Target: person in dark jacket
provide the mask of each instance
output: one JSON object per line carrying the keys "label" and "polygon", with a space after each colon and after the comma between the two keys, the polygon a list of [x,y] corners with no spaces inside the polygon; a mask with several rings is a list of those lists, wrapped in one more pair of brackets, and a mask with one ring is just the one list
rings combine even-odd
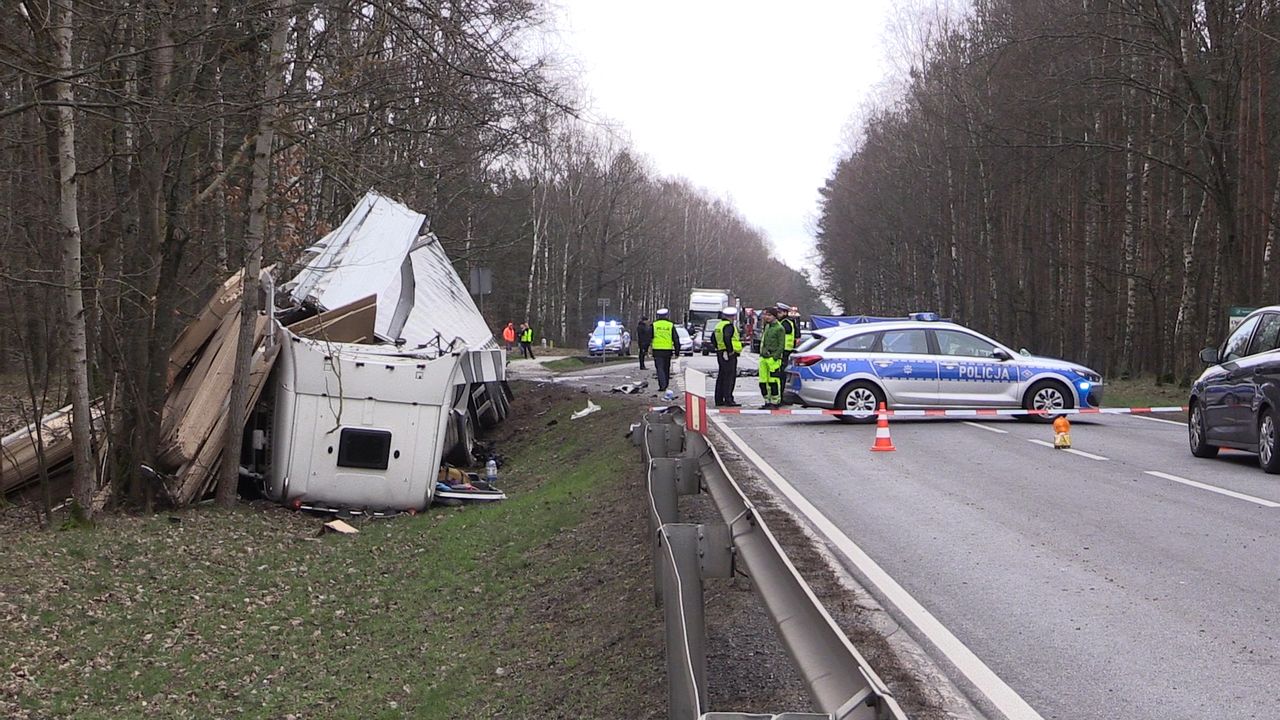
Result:
{"label": "person in dark jacket", "polygon": [[653,339],[653,332],[652,327],[649,322],[647,316],[642,316],[636,328],[636,337],[639,349],[639,369],[645,369],[645,357],[649,349]]}

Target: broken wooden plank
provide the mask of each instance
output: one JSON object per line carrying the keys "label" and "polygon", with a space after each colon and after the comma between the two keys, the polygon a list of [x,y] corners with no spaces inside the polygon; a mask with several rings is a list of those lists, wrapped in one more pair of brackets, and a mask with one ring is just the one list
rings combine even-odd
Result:
{"label": "broken wooden plank", "polygon": [[374,327],[377,309],[377,295],[370,295],[326,312],[310,317],[287,326],[288,330],[296,335],[321,340],[336,342],[359,343],[372,342],[374,338]]}
{"label": "broken wooden plank", "polygon": [[[209,492],[216,483],[220,465],[224,460],[223,453],[227,428],[230,418],[227,410],[229,397],[228,393],[209,432],[200,443],[192,459],[184,463],[176,472],[174,482],[165,489],[172,502],[181,506],[197,501]],[[261,396],[279,351],[279,344],[255,352],[251,368],[249,380],[249,392],[246,404],[246,417]]]}
{"label": "broken wooden plank", "polygon": [[174,342],[170,352],[167,381],[171,386],[175,379],[223,324],[225,318],[239,309],[242,270],[235,273],[220,286],[211,299],[193,321],[186,326],[183,331]]}
{"label": "broken wooden plank", "polygon": [[[40,455],[35,423],[0,438],[0,495],[19,488],[37,480],[40,472]],[[40,438],[43,442],[43,451],[46,469],[53,469],[70,460],[73,454],[71,431],[72,412],[69,404],[43,417],[40,423]],[[96,429],[101,427],[103,418],[101,405],[91,405],[93,424]]]}
{"label": "broken wooden plank", "polygon": [[228,352],[233,352],[237,338],[240,315],[238,310],[225,317],[217,332],[197,357],[193,359],[190,367],[178,377],[177,382],[170,386],[162,413],[160,438],[168,438],[174,434],[178,425],[183,422],[201,388],[213,371],[216,362],[228,363]]}
{"label": "broken wooden plank", "polygon": [[328,531],[326,532],[348,535],[358,534],[359,530],[344,521],[340,519],[335,519],[323,524],[323,532]]}
{"label": "broken wooden plank", "polygon": [[[198,381],[194,394],[184,413],[179,407],[180,416],[172,423],[166,425],[172,429],[163,436],[157,459],[168,470],[176,469],[194,458],[220,416],[225,413],[231,389],[235,362],[237,335],[231,332],[218,347],[209,346],[204,352],[214,352],[215,356],[206,375],[202,378],[191,377],[188,381]],[[264,314],[256,319],[254,330],[254,348],[262,343],[269,320]]]}

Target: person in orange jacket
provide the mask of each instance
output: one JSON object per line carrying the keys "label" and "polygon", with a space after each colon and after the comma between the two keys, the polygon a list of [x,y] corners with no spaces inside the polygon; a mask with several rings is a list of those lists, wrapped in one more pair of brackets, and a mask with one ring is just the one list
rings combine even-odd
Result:
{"label": "person in orange jacket", "polygon": [[502,337],[504,341],[506,350],[509,354],[513,350],[516,339],[516,334],[513,322],[509,321],[506,325],[502,332]]}

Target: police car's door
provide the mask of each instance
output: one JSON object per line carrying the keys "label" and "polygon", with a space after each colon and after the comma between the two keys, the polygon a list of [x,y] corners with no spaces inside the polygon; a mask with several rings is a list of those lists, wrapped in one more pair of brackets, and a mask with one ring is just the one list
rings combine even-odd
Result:
{"label": "police car's door", "polygon": [[870,357],[870,362],[892,404],[901,405],[934,406],[938,401],[938,371],[936,359],[929,351],[928,338],[925,329],[907,328],[892,330],[886,330],[881,333],[878,346]]}
{"label": "police car's door", "polygon": [[972,406],[1017,405],[1020,399],[1019,368],[1014,359],[1001,360],[995,356],[997,346],[984,338],[958,329],[933,329],[938,348],[939,382],[939,403],[945,406]]}

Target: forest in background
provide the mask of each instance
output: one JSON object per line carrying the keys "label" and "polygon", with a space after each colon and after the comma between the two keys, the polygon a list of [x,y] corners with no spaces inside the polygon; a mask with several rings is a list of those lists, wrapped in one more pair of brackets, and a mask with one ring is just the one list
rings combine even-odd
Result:
{"label": "forest in background", "polygon": [[543,0],[249,0],[108,0],[96,3],[62,1],[7,3],[0,35],[0,374],[24,377],[32,403],[24,404],[27,421],[72,399],[85,409],[91,398],[109,398],[110,467],[129,475],[155,452],[155,431],[164,398],[168,347],[192,314],[231,273],[253,261],[283,269],[342,219],[370,187],[425,213],[464,280],[473,266],[491,268],[495,289],[482,303],[492,329],[526,319],[551,343],[584,346],[601,298],[610,298],[610,315],[630,323],[664,305],[680,316],[692,286],[732,287],[748,305],[782,301],[816,309],[818,295],[803,275],[773,258],[767,240],[729,203],[683,180],[659,176],[616,130],[584,117],[582,95],[556,55],[538,50],[550,13]]}
{"label": "forest in background", "polygon": [[893,314],[931,308],[1014,345],[1087,363],[1112,376],[1146,374],[1183,381],[1199,372],[1198,349],[1222,342],[1229,307],[1276,303],[1280,110],[1276,75],[1280,62],[1280,4],[1272,0],[974,0],[966,13],[923,17],[913,29],[913,58],[900,95],[868,112],[852,151],[836,165],[823,190],[817,240],[825,289],[852,313]]}

